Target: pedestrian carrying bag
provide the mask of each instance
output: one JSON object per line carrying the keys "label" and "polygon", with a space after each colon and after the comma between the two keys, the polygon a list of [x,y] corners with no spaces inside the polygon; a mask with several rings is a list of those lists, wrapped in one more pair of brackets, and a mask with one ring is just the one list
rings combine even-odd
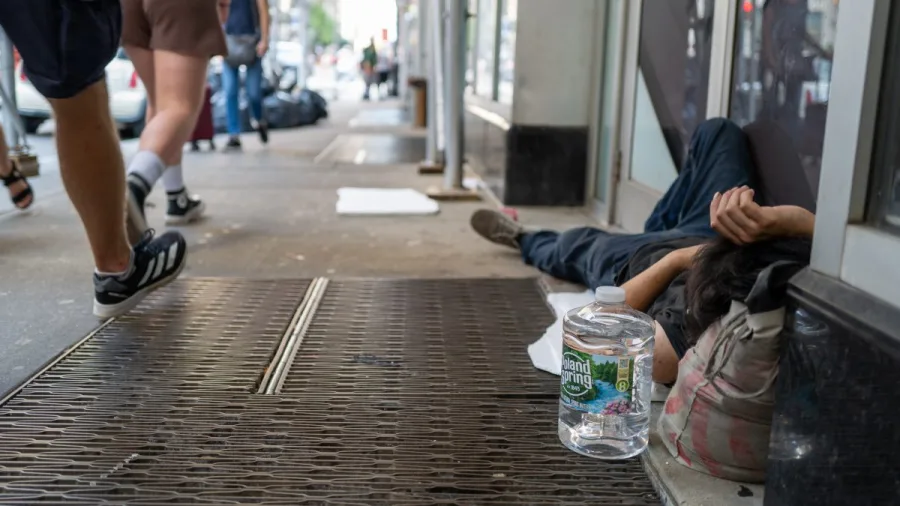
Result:
{"label": "pedestrian carrying bag", "polygon": [[239,67],[243,65],[250,65],[254,63],[258,57],[257,52],[257,46],[260,40],[258,24],[258,20],[255,3],[251,2],[251,13],[256,31],[254,34],[225,34],[228,54],[225,58],[225,62],[232,67]]}
{"label": "pedestrian carrying bag", "polygon": [[764,481],[774,407],[775,383],[778,371],[782,330],[785,316],[784,297],[787,280],[800,269],[796,264],[777,262],[761,273],[746,301],[732,301],[730,311],[704,331],[695,347],[689,350],[679,364],[677,380],[668,397],[657,426],[663,442],[673,457],[681,464],[716,477],[743,482],[759,483]]}

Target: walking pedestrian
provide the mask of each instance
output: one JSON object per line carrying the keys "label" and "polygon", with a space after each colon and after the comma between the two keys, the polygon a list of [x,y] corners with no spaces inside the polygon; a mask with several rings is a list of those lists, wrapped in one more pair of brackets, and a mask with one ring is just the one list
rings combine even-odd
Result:
{"label": "walking pedestrian", "polygon": [[3,0],[0,4],[0,24],[22,55],[26,75],[37,91],[48,99],[56,120],[56,138],[62,178],[68,194],[85,228],[94,260],[94,313],[102,319],[119,315],[136,306],[148,292],[173,280],[185,266],[186,248],[184,237],[174,231],[158,237],[148,230],[133,248],[129,245],[124,224],[125,204],[124,166],[116,126],[110,114],[108,93],[104,77],[106,66],[116,54],[121,31],[121,10],[119,0],[68,1],[48,0]]}
{"label": "walking pedestrian", "polygon": [[192,134],[203,101],[208,62],[212,56],[226,54],[226,46],[220,22],[217,0],[121,0],[123,15],[122,44],[147,90],[147,124],[141,136],[139,150],[128,166],[128,231],[132,242],[147,229],[144,207],[147,198],[158,180],[162,179],[168,198],[166,224],[188,224],[200,218],[206,207],[201,199],[188,193],[183,180],[182,161],[183,147]]}
{"label": "walking pedestrian", "polygon": [[223,85],[226,96],[226,115],[229,140],[226,146],[227,151],[241,149],[240,133],[243,131],[239,106],[239,96],[241,84],[240,71],[241,65],[246,68],[244,82],[251,115],[251,125],[258,133],[263,144],[268,144],[268,122],[264,115],[262,89],[263,74],[262,59],[268,51],[270,20],[268,0],[231,0],[227,18],[224,28],[228,42],[229,53],[223,64]]}
{"label": "walking pedestrian", "polygon": [[[389,83],[390,73],[392,65],[392,57],[389,46],[385,46],[377,55],[377,62],[375,66],[376,81],[376,85],[378,92],[379,100],[383,100],[388,94],[389,90]],[[388,88],[386,93],[385,88]]]}
{"label": "walking pedestrian", "polygon": [[365,91],[363,96],[363,100],[366,101],[370,100],[370,87],[376,82],[375,67],[378,61],[378,54],[375,45],[374,38],[370,38],[370,44],[363,50],[361,63],[360,64],[363,75],[365,86]]}

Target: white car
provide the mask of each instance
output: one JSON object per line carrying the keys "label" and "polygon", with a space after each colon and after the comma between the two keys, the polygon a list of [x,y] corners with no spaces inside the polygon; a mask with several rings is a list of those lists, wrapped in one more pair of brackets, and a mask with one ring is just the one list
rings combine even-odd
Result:
{"label": "white car", "polygon": [[[110,97],[110,106],[113,117],[119,127],[134,136],[139,136],[144,127],[147,99],[145,87],[138,76],[133,64],[121,48],[117,55],[106,67],[106,76]],[[38,93],[27,78],[20,61],[17,71],[16,88],[18,110],[28,132],[33,134],[43,122],[51,117],[51,108],[46,99]]]}

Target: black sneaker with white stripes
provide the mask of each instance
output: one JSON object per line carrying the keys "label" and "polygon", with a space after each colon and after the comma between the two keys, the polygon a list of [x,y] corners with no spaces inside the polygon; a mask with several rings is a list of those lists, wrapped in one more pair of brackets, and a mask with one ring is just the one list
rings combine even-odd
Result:
{"label": "black sneaker with white stripes", "polygon": [[168,201],[168,205],[166,219],[166,223],[170,225],[182,225],[191,223],[201,218],[205,209],[205,203],[196,195],[190,195],[185,188],[179,191],[167,193]]}
{"label": "black sneaker with white stripes", "polygon": [[174,280],[184,268],[186,260],[186,242],[183,236],[176,232],[170,232],[154,238],[154,230],[146,230],[143,237],[134,248],[132,266],[126,274],[119,276],[94,274],[95,297],[94,312],[96,316],[104,319],[122,315],[137,306],[149,292]]}
{"label": "black sneaker with white stripes", "polygon": [[133,173],[128,175],[127,179],[126,204],[126,223],[129,242],[133,246],[137,244],[144,236],[149,227],[146,220],[145,211],[145,205],[146,199],[152,189],[149,184],[139,175]]}

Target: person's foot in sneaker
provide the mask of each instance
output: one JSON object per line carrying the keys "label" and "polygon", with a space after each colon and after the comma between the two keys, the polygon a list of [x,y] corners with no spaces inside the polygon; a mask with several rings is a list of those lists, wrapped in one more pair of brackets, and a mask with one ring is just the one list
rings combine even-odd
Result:
{"label": "person's foot in sneaker", "polygon": [[170,225],[181,225],[188,224],[200,219],[205,209],[205,204],[198,196],[189,194],[186,189],[174,192],[168,192],[168,205],[166,219],[166,223]]}
{"label": "person's foot in sneaker", "polygon": [[260,139],[263,144],[268,144],[269,139],[268,126],[267,121],[264,119],[257,121],[252,119],[251,123],[252,127],[259,133]]}
{"label": "person's foot in sneaker", "polygon": [[131,265],[127,271],[121,274],[94,273],[95,298],[93,311],[96,316],[104,319],[119,316],[129,311],[139,304],[152,290],[161,287],[175,279],[181,272],[185,265],[187,252],[185,238],[177,232],[169,232],[155,239],[153,230],[148,230],[133,250]]}
{"label": "person's foot in sneaker", "polygon": [[475,212],[472,216],[470,222],[473,229],[482,237],[494,243],[516,249],[520,248],[519,239],[526,231],[524,227],[504,214],[498,211],[482,209]]}
{"label": "person's foot in sneaker", "polygon": [[228,138],[229,139],[224,148],[226,152],[227,151],[234,151],[242,149],[242,145],[239,137],[233,136]]}
{"label": "person's foot in sneaker", "polygon": [[145,233],[148,229],[145,212],[145,205],[146,199],[152,189],[148,183],[138,174],[132,173],[127,176],[126,222],[128,238],[131,245],[135,245],[143,238]]}

